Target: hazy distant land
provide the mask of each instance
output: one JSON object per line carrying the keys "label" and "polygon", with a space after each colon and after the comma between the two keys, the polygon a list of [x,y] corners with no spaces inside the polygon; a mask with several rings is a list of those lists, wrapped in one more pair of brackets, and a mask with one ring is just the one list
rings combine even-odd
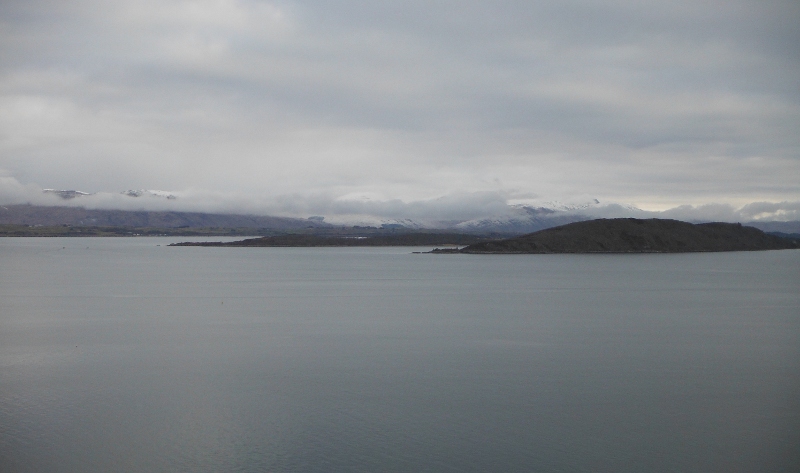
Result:
{"label": "hazy distant land", "polygon": [[[223,213],[168,211],[94,209],[77,206],[42,206],[25,204],[0,206],[0,235],[10,235],[2,231],[2,227],[13,225],[21,227],[13,231],[17,234],[25,227],[30,227],[26,232],[34,232],[43,227],[73,227],[105,229],[172,229],[176,232],[185,229],[204,231],[212,230],[217,235],[220,229],[250,230],[249,235],[265,235],[311,229],[326,231],[361,225],[362,230],[367,223],[333,224],[321,216],[302,218],[281,217],[229,212]],[[390,221],[380,224],[372,224],[372,229],[382,229],[424,230],[431,232],[520,235],[579,221],[589,220],[596,217],[581,214],[579,210],[568,212],[553,208],[537,207],[523,207],[507,219],[495,217],[465,221],[458,220],[433,226],[409,221]],[[745,225],[754,227],[766,232],[800,233],[800,221],[740,221]],[[621,215],[618,217],[645,217],[634,215]],[[249,233],[235,233],[243,236]],[[252,233],[255,229],[260,233]]]}
{"label": "hazy distant land", "polygon": [[89,209],[81,207],[60,206],[9,205],[0,207],[0,225],[28,226],[32,228],[66,226],[89,228],[164,229],[257,229],[286,230],[302,228],[330,227],[318,220],[281,217],[197,212],[112,210],[108,209]]}

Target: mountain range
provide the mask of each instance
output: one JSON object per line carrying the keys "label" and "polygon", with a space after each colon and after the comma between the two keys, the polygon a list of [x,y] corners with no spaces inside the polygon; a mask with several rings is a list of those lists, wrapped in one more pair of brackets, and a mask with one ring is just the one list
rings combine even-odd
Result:
{"label": "mountain range", "polygon": [[66,225],[73,226],[151,228],[243,228],[282,230],[291,230],[301,228],[315,228],[330,226],[316,219],[303,219],[280,217],[192,212],[158,211],[138,211],[95,209],[87,209],[82,207],[17,205],[0,206],[0,224],[11,225],[50,226]]}
{"label": "mountain range", "polygon": [[[436,230],[483,235],[520,235],[571,223],[599,218],[660,218],[667,212],[647,212],[632,206],[613,203],[601,203],[595,198],[579,204],[570,204],[552,201],[529,205],[519,204],[506,206],[483,217],[459,220],[438,220],[406,218],[355,217],[349,218],[335,215],[328,219],[321,215],[299,218],[231,213],[216,213],[170,210],[119,210],[81,207],[83,200],[90,204],[95,194],[72,190],[45,189],[43,193],[58,196],[65,205],[32,205],[28,204],[0,206],[0,224],[11,225],[152,228],[226,228],[270,230],[274,232],[303,230],[318,231],[347,228],[369,228],[388,231],[419,231]],[[126,202],[162,202],[169,208],[176,208],[173,203],[182,198],[169,192],[148,190],[129,190],[118,194],[118,198]],[[741,223],[769,232],[792,234],[800,233],[800,221],[746,220],[742,219]],[[674,215],[663,216],[675,219],[698,223],[706,221],[737,221],[736,215],[729,215],[721,219],[685,218]]]}

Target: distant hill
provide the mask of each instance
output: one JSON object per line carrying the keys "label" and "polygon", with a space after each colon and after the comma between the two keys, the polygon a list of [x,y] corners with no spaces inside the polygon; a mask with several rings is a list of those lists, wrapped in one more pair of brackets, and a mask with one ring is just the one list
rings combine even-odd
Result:
{"label": "distant hill", "polygon": [[674,220],[625,218],[621,219],[600,219],[573,223],[514,238],[476,243],[458,251],[465,253],[513,254],[518,253],[665,253],[698,252],[744,251],[800,248],[799,241],[766,234],[756,228],[728,223],[715,223],[693,224]]}
{"label": "distant hill", "polygon": [[55,206],[12,205],[8,206],[0,206],[0,224],[55,226],[60,225],[104,227],[157,228],[263,228],[283,230],[312,227],[330,227],[317,219],[304,219],[247,215],[202,213],[198,212],[152,211],[136,211],[89,209],[79,207]]}
{"label": "distant hill", "polygon": [[800,233],[800,221],[758,221],[756,222],[746,222],[745,225],[754,227],[768,233],[774,233],[795,234]]}
{"label": "distant hill", "polygon": [[765,233],[783,238],[785,238],[792,239],[800,241],[800,233],[793,233],[775,232],[769,231]]}

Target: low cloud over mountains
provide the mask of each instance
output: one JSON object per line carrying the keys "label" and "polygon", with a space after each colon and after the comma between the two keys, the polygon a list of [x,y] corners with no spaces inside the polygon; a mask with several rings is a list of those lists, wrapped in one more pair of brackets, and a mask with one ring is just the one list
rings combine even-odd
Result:
{"label": "low cloud over mountains", "polygon": [[299,218],[339,225],[374,225],[396,224],[414,228],[453,228],[468,231],[490,230],[518,233],[589,218],[668,218],[687,221],[760,222],[800,221],[800,202],[755,202],[740,207],[724,204],[686,205],[658,211],[640,209],[633,205],[582,197],[561,201],[557,201],[517,196],[502,192],[453,193],[435,199],[405,200],[381,200],[369,195],[334,196],[321,194],[298,194],[259,199],[242,195],[217,193],[190,189],[185,191],[134,190],[89,193],[77,190],[42,189],[31,185],[23,185],[9,177],[0,178],[0,205],[29,205],[115,210],[190,212]]}

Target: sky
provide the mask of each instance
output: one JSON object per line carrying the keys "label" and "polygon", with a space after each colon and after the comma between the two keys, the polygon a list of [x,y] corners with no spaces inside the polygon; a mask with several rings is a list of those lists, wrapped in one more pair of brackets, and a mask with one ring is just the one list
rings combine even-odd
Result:
{"label": "sky", "polygon": [[[5,0],[0,3],[0,203],[55,203],[56,196],[41,193],[42,188],[73,189],[98,194],[82,201],[96,206],[166,208],[301,216],[344,214],[402,217],[473,218],[519,203],[611,201],[649,210],[774,207],[773,218],[800,217],[800,2],[793,0],[711,0],[415,1],[93,0]],[[162,189],[178,199],[132,199],[118,194],[129,189]]]}

